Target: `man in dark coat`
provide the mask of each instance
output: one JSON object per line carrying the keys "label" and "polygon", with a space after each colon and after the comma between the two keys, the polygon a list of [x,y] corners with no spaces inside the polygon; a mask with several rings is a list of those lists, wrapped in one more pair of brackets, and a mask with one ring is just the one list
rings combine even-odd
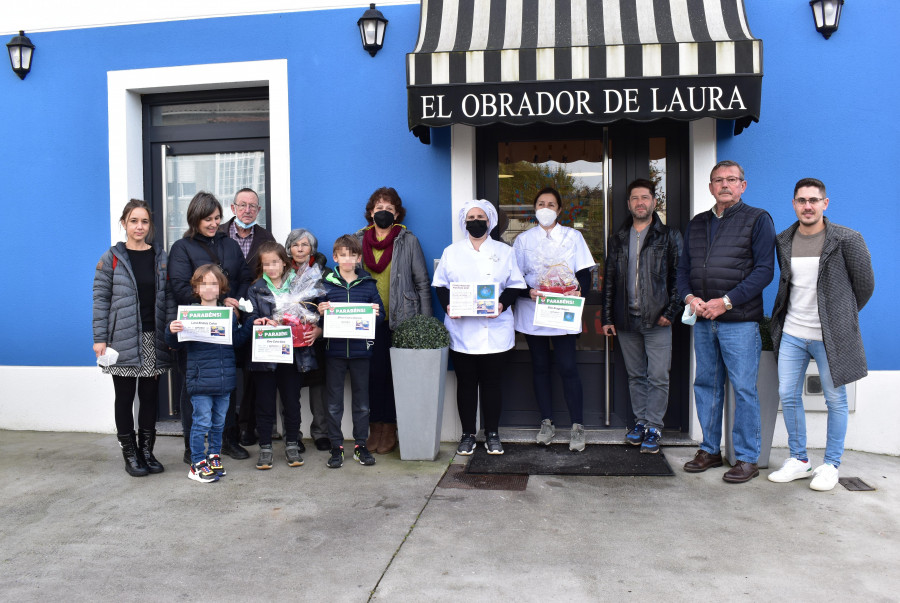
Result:
{"label": "man in dark coat", "polygon": [[[799,220],[776,237],[776,248],[781,275],[771,323],[774,351],[778,362],[779,390],[790,451],[790,456],[781,468],[767,476],[770,481],[781,483],[811,477],[810,488],[819,491],[830,491],[837,483],[848,419],[848,406],[845,385],[867,375],[866,357],[859,327],[858,313],[871,297],[874,289],[874,275],[869,252],[860,233],[828,221],[823,215],[829,204],[824,184],[817,179],[803,178],[794,187],[793,207]],[[824,463],[813,470],[807,454],[805,419],[802,397],[804,380],[810,357],[816,361],[827,408],[827,430]]]}
{"label": "man in dark coat", "polygon": [[275,240],[271,232],[257,223],[258,216],[260,211],[260,202],[257,193],[249,188],[242,188],[236,193],[231,207],[234,217],[220,225],[219,229],[239,244],[248,266],[255,276],[258,271],[258,248],[263,242]]}
{"label": "man in dark coat", "polygon": [[711,171],[709,189],[717,202],[713,208],[694,217],[689,224],[684,237],[684,250],[678,266],[677,279],[679,294],[697,318],[694,328],[694,347],[696,359],[694,394],[697,414],[703,433],[703,441],[695,457],[683,466],[686,472],[700,472],[722,465],[721,444],[726,372],[735,394],[733,438],[736,463],[722,477],[728,483],[743,483],[759,475],[757,463],[761,448],[761,433],[759,399],[756,385],[761,347],[758,322],[763,316],[763,290],[771,282],[774,272],[774,225],[769,213],[744,203],[741,197],[747,186],[742,167],[734,161],[721,161]]}
{"label": "man in dark coat", "polygon": [[658,453],[669,394],[669,379],[672,345],[672,323],[681,313],[683,306],[676,287],[676,270],[682,250],[682,238],[680,232],[664,224],[656,213],[655,183],[639,178],[627,186],[627,205],[630,217],[609,239],[605,266],[603,320],[603,332],[618,338],[629,380],[630,399],[635,419],[635,426],[625,437],[626,443],[641,447],[641,453]]}

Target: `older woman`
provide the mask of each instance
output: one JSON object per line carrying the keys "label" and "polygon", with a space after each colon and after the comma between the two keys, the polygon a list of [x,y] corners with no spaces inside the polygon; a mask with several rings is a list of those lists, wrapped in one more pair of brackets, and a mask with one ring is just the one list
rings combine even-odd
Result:
{"label": "older woman", "polygon": [[542,420],[536,440],[539,444],[548,445],[556,433],[552,420],[552,408],[550,367],[551,363],[550,348],[552,343],[558,371],[562,380],[564,394],[571,420],[570,450],[581,451],[585,449],[585,437],[583,425],[583,393],[575,359],[576,337],[581,331],[581,323],[571,331],[533,325],[536,300],[542,285],[541,279],[551,265],[558,262],[563,263],[577,279],[577,286],[564,294],[582,296],[590,287],[590,268],[596,264],[580,231],[558,224],[558,218],[562,210],[562,198],[556,189],[548,187],[538,192],[533,202],[538,225],[518,235],[514,244],[518,264],[524,274],[528,288],[527,295],[518,302],[515,315],[515,330],[524,334],[531,354],[533,385]]}
{"label": "older woman", "polygon": [[[240,298],[245,297],[254,277],[244,258],[240,246],[225,233],[218,230],[222,215],[222,206],[213,194],[201,190],[192,199],[187,210],[188,228],[183,237],[174,243],[169,254],[169,275],[176,303],[180,305],[189,305],[195,301],[190,281],[195,269],[206,264],[216,264],[222,269],[229,283],[229,290],[219,302],[236,309]],[[233,395],[228,411],[221,452],[235,459],[249,459],[249,453],[239,445],[233,430],[235,422],[234,399]],[[182,387],[181,404],[181,415],[185,441],[185,462],[190,463],[190,431],[192,419],[192,409],[190,398]],[[181,354],[179,360],[179,369],[185,370]]]}
{"label": "older woman", "polygon": [[370,435],[366,445],[369,450],[382,454],[390,453],[397,445],[396,414],[389,349],[393,330],[405,319],[418,314],[432,316],[429,278],[423,252],[417,238],[402,224],[406,211],[396,190],[389,187],[381,187],[371,195],[365,209],[365,216],[369,225],[355,234],[361,240],[363,251],[363,267],[375,280],[388,320],[377,322],[375,340],[370,366],[369,396],[370,400]]}
{"label": "older woman", "polygon": [[[466,231],[466,238],[450,245],[444,250],[433,281],[440,303],[447,311],[444,322],[451,336],[451,354],[457,377],[457,404],[463,432],[457,451],[460,455],[472,455],[476,442],[476,414],[480,397],[485,433],[485,446],[489,454],[504,454],[499,435],[499,421],[502,408],[501,385],[507,353],[514,345],[513,316],[509,309],[526,287],[512,248],[490,238],[489,232],[497,225],[497,211],[488,200],[474,200],[465,204],[459,213],[460,227]],[[491,316],[468,316],[458,317],[450,315],[450,285],[456,282],[496,283],[499,295],[497,313]]]}
{"label": "older woman", "polygon": [[[318,338],[315,343],[314,347],[318,368],[304,375],[304,385],[309,386],[309,402],[312,419],[310,431],[310,437],[314,440],[317,450],[323,451],[330,450],[331,446],[328,434],[328,410],[324,395],[325,371],[324,339]],[[292,260],[292,267],[298,275],[302,274],[308,269],[317,265],[324,274],[327,257],[317,250],[318,239],[307,229],[299,228],[291,231],[286,239],[285,247]]]}
{"label": "older woman", "polygon": [[[164,331],[168,320],[174,317],[175,309],[167,277],[167,255],[163,247],[151,245],[153,232],[152,219],[147,202],[132,199],[124,208],[120,222],[126,234],[126,241],[117,243],[104,254],[97,265],[93,287],[93,348],[97,358],[106,355],[108,347],[120,353],[116,363],[102,367],[103,372],[112,375],[115,394],[114,409],[118,440],[123,453],[126,472],[137,477],[165,471],[153,454],[156,432],[159,377],[171,367],[169,349],[164,340]],[[137,443],[134,432],[133,408],[136,391],[139,398]]]}

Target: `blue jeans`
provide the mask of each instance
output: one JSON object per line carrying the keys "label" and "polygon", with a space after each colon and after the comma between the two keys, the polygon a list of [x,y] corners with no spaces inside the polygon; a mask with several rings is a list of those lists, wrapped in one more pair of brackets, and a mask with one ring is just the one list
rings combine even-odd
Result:
{"label": "blue jeans", "polygon": [[632,408],[636,422],[650,428],[662,429],[664,418],[668,406],[672,342],[671,326],[663,327],[656,325],[648,329],[641,326],[640,317],[629,317],[631,331],[617,330],[618,339],[629,381],[629,390]]}
{"label": "blue jeans", "polygon": [[208,454],[219,454],[221,450],[223,431],[230,398],[229,393],[219,395],[191,395],[191,401],[193,406],[192,421],[190,436],[191,458],[192,463],[196,463],[206,458],[204,438],[208,435]]}
{"label": "blue jeans", "polygon": [[802,398],[803,385],[810,358],[814,358],[817,364],[828,413],[827,419],[826,445],[824,462],[836,467],[840,465],[843,451],[848,419],[848,404],[845,386],[835,387],[832,380],[823,341],[801,339],[783,332],[780,344],[778,360],[779,394],[782,404],[784,422],[788,433],[788,441],[791,457],[799,459],[807,459],[805,415]]}
{"label": "blue jeans", "polygon": [[694,343],[697,366],[694,384],[694,391],[697,414],[703,433],[703,440],[700,448],[711,454],[719,454],[721,449],[726,372],[735,394],[734,426],[732,433],[736,460],[751,463],[757,463],[761,447],[761,431],[758,392],[756,387],[761,349],[761,341],[758,324],[754,322],[726,322],[698,320],[694,328]]}

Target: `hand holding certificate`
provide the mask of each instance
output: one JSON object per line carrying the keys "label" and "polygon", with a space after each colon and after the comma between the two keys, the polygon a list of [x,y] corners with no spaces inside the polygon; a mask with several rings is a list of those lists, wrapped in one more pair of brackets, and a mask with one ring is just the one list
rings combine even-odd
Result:
{"label": "hand holding certificate", "polygon": [[486,317],[498,316],[500,310],[499,299],[499,285],[495,282],[486,283],[464,282],[450,283],[450,301],[448,314],[453,317],[471,316]]}
{"label": "hand holding certificate", "polygon": [[581,322],[585,299],[584,297],[562,295],[543,291],[539,291],[535,299],[534,325],[571,331],[579,329]]}
{"label": "hand holding certificate", "polygon": [[377,308],[370,303],[346,303],[324,302],[320,306],[325,317],[324,338],[375,339],[375,323],[377,315]]}
{"label": "hand holding certificate", "polygon": [[233,309],[229,307],[209,306],[178,306],[177,321],[182,325],[182,330],[178,331],[178,341],[199,341],[217,344],[232,345],[232,315]]}

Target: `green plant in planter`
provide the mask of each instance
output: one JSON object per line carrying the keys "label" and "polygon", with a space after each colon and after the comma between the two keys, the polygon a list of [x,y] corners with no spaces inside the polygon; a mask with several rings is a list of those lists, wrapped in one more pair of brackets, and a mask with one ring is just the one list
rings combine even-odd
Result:
{"label": "green plant in planter", "polygon": [[393,333],[392,344],[394,348],[411,349],[437,349],[448,347],[450,343],[450,337],[448,331],[441,321],[436,318],[422,315],[417,315],[407,319],[400,323]]}
{"label": "green plant in planter", "polygon": [[773,342],[770,329],[771,325],[771,317],[765,316],[759,320],[759,326],[761,339],[762,351],[773,351]]}

